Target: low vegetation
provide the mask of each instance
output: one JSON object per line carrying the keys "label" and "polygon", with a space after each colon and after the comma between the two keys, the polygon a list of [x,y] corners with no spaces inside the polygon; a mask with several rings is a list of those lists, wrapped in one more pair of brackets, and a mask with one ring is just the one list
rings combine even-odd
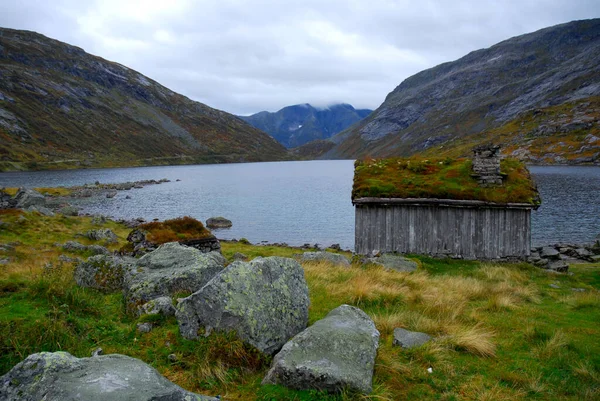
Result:
{"label": "low vegetation", "polygon": [[505,176],[504,185],[500,187],[488,188],[481,187],[472,175],[472,161],[467,159],[450,159],[412,157],[408,158],[371,159],[356,161],[352,196],[353,200],[363,197],[396,198],[430,198],[464,200],[477,200],[500,203],[520,203],[537,204],[539,200],[537,190],[525,165],[514,159],[505,159],[501,161],[501,171]]}
{"label": "low vegetation", "polygon": [[151,242],[157,244],[161,244],[169,242],[176,242],[188,240],[205,238],[211,236],[210,231],[199,221],[189,216],[185,216],[160,222],[151,222],[140,225],[139,228],[148,232],[147,239]]}
{"label": "low vegetation", "polygon": [[597,122],[600,118],[600,96],[591,97],[538,109],[528,110],[502,126],[460,138],[455,138],[439,146],[434,146],[422,152],[421,156],[444,157],[471,157],[473,147],[491,142],[503,145],[501,150],[503,154],[520,158],[530,164],[597,164],[600,147],[600,126]]}
{"label": "low vegetation", "polygon": [[[71,258],[88,256],[64,251],[54,244],[76,239],[86,244],[94,243],[76,234],[100,227],[87,217],[49,217],[15,211],[0,211],[0,244],[7,244],[0,253],[0,259],[9,258],[8,264],[0,265],[0,374],[4,374],[28,355],[35,352],[65,350],[79,357],[89,356],[92,350],[102,346],[105,353],[120,353],[139,358],[155,367],[169,379],[189,390],[210,395],[220,394],[223,400],[330,400],[508,400],[523,399],[546,400],[592,400],[600,398],[600,305],[598,271],[600,265],[585,264],[572,266],[573,275],[552,275],[526,264],[496,264],[416,257],[420,267],[413,273],[394,272],[378,266],[354,264],[349,269],[321,262],[303,264],[310,292],[310,324],[322,318],[332,309],[344,303],[358,306],[373,318],[381,335],[374,377],[374,391],[369,397],[352,394],[326,395],[311,391],[294,391],[278,386],[260,386],[271,361],[229,334],[216,334],[193,341],[182,339],[174,318],[152,319],[159,326],[149,333],[136,332],[136,323],[149,319],[146,315],[138,319],[125,315],[122,294],[107,294],[76,286],[72,278],[73,266],[61,253]],[[223,255],[230,261],[237,251],[251,258],[271,255],[291,257],[301,251],[293,248],[222,242]],[[436,339],[416,349],[405,350],[392,346],[393,329],[397,327],[426,332]],[[100,224],[115,231],[120,240],[110,248],[115,250],[124,244],[130,230],[111,221]]]}

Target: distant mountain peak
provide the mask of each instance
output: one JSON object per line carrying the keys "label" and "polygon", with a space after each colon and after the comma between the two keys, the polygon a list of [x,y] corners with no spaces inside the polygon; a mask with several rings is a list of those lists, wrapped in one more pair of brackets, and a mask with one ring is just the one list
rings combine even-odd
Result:
{"label": "distant mountain peak", "polygon": [[262,111],[253,115],[240,117],[255,127],[267,133],[288,148],[300,146],[314,140],[326,139],[356,123],[372,112],[366,109],[358,110],[346,103],[330,105],[325,107],[315,107],[307,103],[287,106],[274,113]]}

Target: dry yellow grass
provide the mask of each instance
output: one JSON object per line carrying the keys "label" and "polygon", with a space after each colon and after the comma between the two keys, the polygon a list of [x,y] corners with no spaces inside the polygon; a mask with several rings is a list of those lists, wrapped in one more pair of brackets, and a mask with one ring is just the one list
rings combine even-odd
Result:
{"label": "dry yellow grass", "polygon": [[496,346],[493,340],[496,334],[479,323],[474,326],[458,326],[450,328],[448,337],[444,340],[448,345],[458,350],[463,350],[472,354],[484,357],[494,357],[496,353]]}

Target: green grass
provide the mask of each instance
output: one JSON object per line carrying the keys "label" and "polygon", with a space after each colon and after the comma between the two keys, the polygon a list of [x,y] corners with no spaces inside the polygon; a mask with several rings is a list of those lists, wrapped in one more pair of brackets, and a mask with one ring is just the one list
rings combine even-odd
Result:
{"label": "green grass", "polygon": [[[337,267],[326,263],[303,263],[311,300],[309,319],[311,324],[322,318],[332,309],[344,303],[358,306],[373,318],[381,335],[373,382],[374,392],[368,396],[353,394],[326,395],[313,391],[293,391],[280,386],[261,386],[261,381],[269,367],[270,358],[262,356],[231,334],[215,334],[192,341],[180,337],[175,318],[132,317],[126,315],[121,293],[107,294],[77,287],[72,278],[73,265],[57,261],[61,251],[52,243],[75,239],[76,234],[96,227],[85,217],[52,217],[6,212],[0,218],[9,225],[0,229],[0,243],[18,242],[11,251],[0,253],[0,257],[10,257],[12,262],[0,268],[0,374],[4,374],[28,355],[35,352],[65,350],[79,357],[89,356],[96,347],[102,347],[106,353],[119,353],[142,359],[156,368],[169,379],[188,390],[210,395],[220,394],[225,400],[325,400],[329,401],[422,399],[427,400],[592,400],[600,398],[600,305],[599,300],[600,264],[572,265],[573,275],[550,275],[527,264],[487,264],[473,261],[445,260],[416,256],[420,267],[413,274],[389,271],[376,266]],[[223,255],[229,260],[239,251],[251,258],[271,255],[290,257],[302,251],[294,248],[222,242]],[[423,331],[435,336],[436,340],[414,350],[402,350],[392,346],[392,334],[395,327]],[[112,249],[122,246],[130,230],[108,221],[104,226],[116,232],[120,240]],[[149,333],[136,332],[136,323],[149,321],[158,326]],[[571,288],[584,288],[586,292],[574,292]],[[44,269],[49,262],[53,269]]]}
{"label": "green grass", "polygon": [[481,187],[476,179],[472,177],[471,161],[466,159],[448,159],[411,157],[407,158],[356,160],[352,196],[353,200],[364,197],[393,198],[429,198],[463,200],[478,200],[499,203],[525,203],[535,205],[539,205],[539,198],[537,190],[525,165],[514,159],[505,159],[501,161],[501,170],[505,177],[503,185],[499,187],[487,188]]}

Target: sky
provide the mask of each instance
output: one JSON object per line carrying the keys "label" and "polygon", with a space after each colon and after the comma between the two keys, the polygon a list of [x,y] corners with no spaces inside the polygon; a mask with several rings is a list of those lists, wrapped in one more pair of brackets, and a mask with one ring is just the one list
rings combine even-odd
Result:
{"label": "sky", "polygon": [[357,108],[377,108],[394,88],[411,75],[444,62],[455,60],[475,50],[491,46],[505,39],[568,21],[600,17],[600,0],[292,0],[0,0],[0,27],[31,30],[79,47],[90,53],[132,68],[171,89],[210,106],[238,115],[247,115],[264,110],[276,111],[288,105],[308,103],[321,108],[337,103],[348,103]]}

